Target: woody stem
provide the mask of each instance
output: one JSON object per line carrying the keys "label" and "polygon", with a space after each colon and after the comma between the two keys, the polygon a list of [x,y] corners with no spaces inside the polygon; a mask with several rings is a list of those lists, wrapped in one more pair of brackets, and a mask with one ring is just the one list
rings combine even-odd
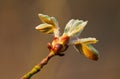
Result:
{"label": "woody stem", "polygon": [[31,71],[26,74],[21,78],[19,79],[29,79],[35,74],[39,72],[48,62],[53,56],[55,56],[54,52],[50,52],[50,54],[42,60],[39,64],[35,65]]}

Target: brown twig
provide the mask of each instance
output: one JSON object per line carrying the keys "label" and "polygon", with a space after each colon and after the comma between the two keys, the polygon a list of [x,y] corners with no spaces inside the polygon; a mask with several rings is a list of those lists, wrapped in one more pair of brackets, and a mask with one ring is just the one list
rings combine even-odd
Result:
{"label": "brown twig", "polygon": [[35,74],[39,72],[48,62],[54,55],[55,57],[55,53],[54,52],[50,52],[48,56],[43,59],[40,63],[35,66],[34,66],[32,70],[26,74],[21,78],[19,79],[29,79]]}

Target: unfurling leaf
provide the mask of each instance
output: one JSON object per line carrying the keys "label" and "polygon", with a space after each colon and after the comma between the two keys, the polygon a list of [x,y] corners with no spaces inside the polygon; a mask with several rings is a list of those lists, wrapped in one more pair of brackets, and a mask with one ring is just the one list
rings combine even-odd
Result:
{"label": "unfurling leaf", "polygon": [[73,41],[73,44],[77,51],[80,52],[86,57],[93,60],[98,60],[99,56],[99,55],[98,51],[90,44],[95,44],[98,40],[95,39],[97,38],[93,38],[89,37],[90,38],[84,38]]}
{"label": "unfurling leaf", "polygon": [[87,23],[87,21],[79,20],[77,20],[71,19],[67,24],[65,28],[64,33],[63,35],[67,35],[71,37],[76,36],[78,36],[83,30]]}
{"label": "unfurling leaf", "polygon": [[99,54],[98,51],[90,44],[85,44],[87,45],[82,45],[82,50],[84,54],[87,58],[89,58],[93,60],[98,60],[99,56],[98,58]]}
{"label": "unfurling leaf", "polygon": [[88,37],[90,38],[84,38],[78,39],[72,42],[76,43],[87,44],[94,44],[98,42],[99,41],[95,39],[97,38]]}
{"label": "unfurling leaf", "polygon": [[58,23],[56,19],[54,18],[56,17],[49,17],[48,15],[38,14],[39,17],[43,23],[51,24],[52,25],[56,27],[58,27]]}
{"label": "unfurling leaf", "polygon": [[40,24],[40,25],[36,27],[36,29],[44,33],[51,34],[53,34],[54,32],[55,37],[59,37],[59,28],[58,23],[55,17],[49,17],[48,15],[38,14],[39,17],[43,23],[44,24]]}
{"label": "unfurling leaf", "polygon": [[54,28],[52,25],[45,23],[43,24],[38,25],[35,29],[36,29],[44,33],[49,34],[53,34]]}
{"label": "unfurling leaf", "polygon": [[86,57],[93,60],[98,60],[99,56],[99,54],[97,50],[90,44],[83,44],[77,43],[79,44],[75,44],[75,48],[80,52]]}

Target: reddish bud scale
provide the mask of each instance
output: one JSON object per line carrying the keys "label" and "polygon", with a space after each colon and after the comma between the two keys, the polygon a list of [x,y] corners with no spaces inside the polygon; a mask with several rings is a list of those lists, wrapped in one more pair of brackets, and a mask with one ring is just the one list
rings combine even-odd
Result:
{"label": "reddish bud scale", "polygon": [[69,42],[70,37],[68,36],[62,36],[60,39],[60,41],[64,44],[68,44]]}
{"label": "reddish bud scale", "polygon": [[69,41],[69,37],[67,36],[63,36],[59,38],[55,37],[52,43],[53,44],[48,43],[48,48],[51,52],[52,51],[57,55],[61,55],[62,53],[60,52],[65,52],[63,51],[67,50]]}

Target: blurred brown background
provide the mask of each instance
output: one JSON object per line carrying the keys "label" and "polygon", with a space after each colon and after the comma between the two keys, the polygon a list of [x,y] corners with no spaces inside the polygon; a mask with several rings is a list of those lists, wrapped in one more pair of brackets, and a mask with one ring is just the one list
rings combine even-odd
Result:
{"label": "blurred brown background", "polygon": [[51,60],[50,61],[47,66],[44,67],[41,72],[40,72],[31,78],[34,79],[120,79],[120,45],[120,1],[118,0],[0,0],[0,79],[20,79],[20,77],[30,70],[36,64],[44,58],[49,52],[46,46],[48,41],[52,41],[53,36],[47,35],[46,35],[35,30],[34,28],[41,23],[37,15],[38,13],[42,13],[46,14],[50,16],[55,16],[58,20],[61,27],[61,32],[63,32],[63,30],[66,24],[71,18],[87,20],[89,21],[87,26],[83,32],[82,33],[81,37],[96,37],[96,38],[101,41],[95,45],[98,50],[99,50],[100,54],[100,59],[96,62],[89,60],[79,53],[77,53],[73,47],[70,47],[65,53],[67,54],[63,57],[55,57]]}

